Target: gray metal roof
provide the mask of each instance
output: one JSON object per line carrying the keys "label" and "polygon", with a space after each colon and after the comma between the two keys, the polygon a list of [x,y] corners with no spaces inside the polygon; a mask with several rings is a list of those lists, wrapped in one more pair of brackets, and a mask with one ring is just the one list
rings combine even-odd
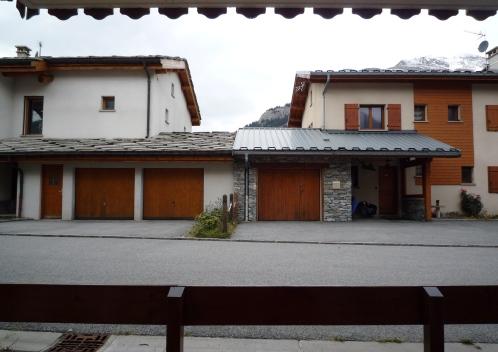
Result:
{"label": "gray metal roof", "polygon": [[461,154],[458,149],[427,136],[411,131],[402,131],[356,132],[329,130],[292,128],[244,128],[237,131],[233,149],[235,154],[313,154],[339,155],[404,156],[457,157]]}
{"label": "gray metal roof", "polygon": [[41,155],[73,155],[77,154],[94,155],[130,155],[137,154],[141,155],[162,154],[200,154],[207,155],[226,154],[231,155],[235,133],[225,132],[207,132],[187,133],[173,132],[161,134],[155,137],[136,139],[129,138],[111,139],[59,139],[55,138],[23,137],[7,139],[0,139],[0,156]]}
{"label": "gray metal roof", "polygon": [[340,70],[333,70],[321,71],[323,70],[312,71],[308,73],[304,72],[299,73],[303,75],[308,75],[312,77],[317,77],[325,76],[329,74],[336,77],[343,76],[373,76],[382,75],[383,77],[398,76],[404,76],[408,77],[412,76],[421,77],[419,76],[435,77],[443,76],[448,77],[460,77],[464,78],[467,77],[471,78],[476,77],[487,77],[491,78],[498,77],[498,72],[487,70],[478,71],[464,70],[427,70],[405,69],[362,69],[358,70],[352,69],[342,69]]}

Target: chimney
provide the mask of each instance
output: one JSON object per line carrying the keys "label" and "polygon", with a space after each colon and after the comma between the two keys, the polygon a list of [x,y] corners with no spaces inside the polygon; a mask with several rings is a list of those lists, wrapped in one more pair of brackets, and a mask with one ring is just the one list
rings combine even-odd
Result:
{"label": "chimney", "polygon": [[30,53],[31,49],[29,47],[20,45],[19,46],[15,46],[17,50],[17,57],[21,58],[30,57]]}
{"label": "chimney", "polygon": [[488,70],[498,72],[498,46],[485,53],[487,54],[487,68]]}

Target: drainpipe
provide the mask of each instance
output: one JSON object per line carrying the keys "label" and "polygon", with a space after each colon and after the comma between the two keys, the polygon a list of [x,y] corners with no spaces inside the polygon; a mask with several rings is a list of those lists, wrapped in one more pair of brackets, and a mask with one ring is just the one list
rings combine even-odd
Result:
{"label": "drainpipe", "polygon": [[17,206],[17,217],[22,217],[23,199],[23,188],[24,182],[23,180],[24,176],[23,171],[21,168],[17,167],[18,174],[19,190],[17,197],[18,196],[17,201],[18,199]]}
{"label": "drainpipe", "polygon": [[323,101],[322,121],[323,123],[322,128],[325,129],[325,115],[326,111],[325,104],[325,95],[328,89],[330,82],[330,74],[327,74],[327,79],[322,93]]}
{"label": "drainpipe", "polygon": [[245,203],[244,210],[245,208],[244,221],[248,221],[248,215],[249,195],[248,193],[249,189],[249,164],[248,155],[246,152],[245,156],[245,160],[244,181],[244,196],[245,200],[244,201]]}
{"label": "drainpipe", "polygon": [[147,102],[146,127],[146,138],[150,138],[150,97],[151,83],[151,79],[150,74],[147,68],[147,65],[144,61],[143,66],[144,64],[144,70],[146,74],[147,78]]}

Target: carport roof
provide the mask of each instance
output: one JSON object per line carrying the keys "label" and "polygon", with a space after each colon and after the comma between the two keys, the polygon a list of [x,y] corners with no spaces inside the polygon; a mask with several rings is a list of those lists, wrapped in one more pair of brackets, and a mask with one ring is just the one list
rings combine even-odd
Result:
{"label": "carport roof", "polygon": [[458,149],[415,131],[372,131],[366,132],[287,128],[242,128],[237,133],[233,149],[235,154],[283,154],[287,155],[302,154],[336,155],[355,156],[390,156],[409,157],[414,156],[437,157],[457,157],[461,155]]}
{"label": "carport roof", "polygon": [[173,155],[210,155],[231,154],[235,134],[227,132],[198,132],[194,133],[184,132],[169,132],[151,138],[81,139],[69,139],[31,137],[27,136],[18,138],[0,139],[0,156],[47,155],[160,155],[166,154]]}

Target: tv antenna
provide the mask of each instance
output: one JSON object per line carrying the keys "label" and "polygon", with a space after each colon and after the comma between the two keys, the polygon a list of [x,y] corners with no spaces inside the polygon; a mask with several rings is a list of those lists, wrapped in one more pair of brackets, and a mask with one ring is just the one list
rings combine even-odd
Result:
{"label": "tv antenna", "polygon": [[486,39],[485,41],[486,35],[486,34],[481,31],[479,32],[466,31],[465,32],[478,36],[478,40],[482,40],[478,46],[478,50],[480,53],[484,53],[488,49],[489,43]]}

